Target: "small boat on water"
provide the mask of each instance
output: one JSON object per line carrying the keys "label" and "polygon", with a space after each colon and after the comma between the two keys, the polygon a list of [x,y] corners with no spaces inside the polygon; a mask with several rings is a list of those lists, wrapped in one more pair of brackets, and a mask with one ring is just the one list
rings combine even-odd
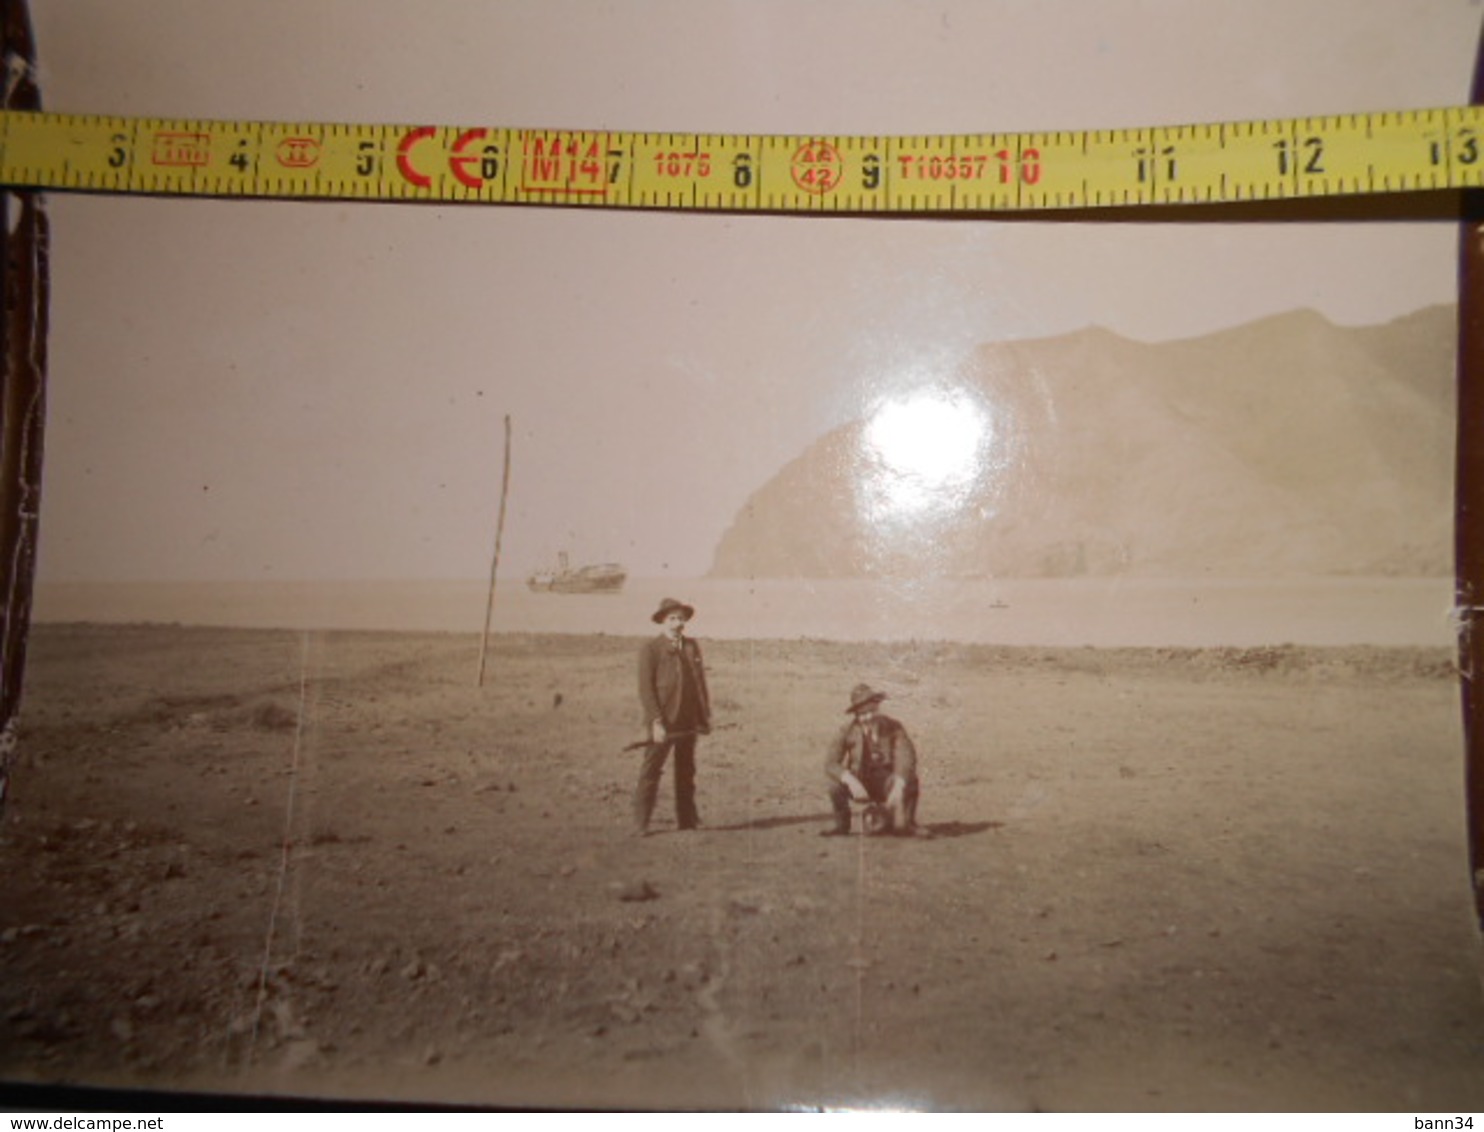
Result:
{"label": "small boat on water", "polygon": [[558,555],[558,569],[537,571],[527,577],[528,588],[534,592],[545,592],[569,594],[619,593],[628,577],[625,568],[615,563],[606,563],[586,565],[575,568],[569,566],[567,555],[563,552]]}

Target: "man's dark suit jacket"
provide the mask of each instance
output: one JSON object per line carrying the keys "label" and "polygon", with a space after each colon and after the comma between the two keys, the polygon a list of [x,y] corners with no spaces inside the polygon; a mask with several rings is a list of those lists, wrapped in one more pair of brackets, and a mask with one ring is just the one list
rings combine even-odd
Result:
{"label": "man's dark suit jacket", "polygon": [[696,729],[703,734],[709,732],[710,724],[709,698],[700,646],[688,637],[680,638],[685,660],[668,638],[662,634],[646,643],[640,650],[638,667],[639,693],[644,715],[643,726],[648,729],[656,719],[662,719],[668,728],[676,722],[681,705],[682,683],[682,663],[689,663],[695,676],[699,717]]}

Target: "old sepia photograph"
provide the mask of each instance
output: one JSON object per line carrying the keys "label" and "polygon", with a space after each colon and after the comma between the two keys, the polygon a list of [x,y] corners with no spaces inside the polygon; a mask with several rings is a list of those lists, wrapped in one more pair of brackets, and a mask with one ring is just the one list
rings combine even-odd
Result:
{"label": "old sepia photograph", "polygon": [[[1459,202],[1428,195],[1279,207],[904,217],[51,194],[46,406],[35,592],[0,828],[0,1087],[519,1109],[1462,1112],[1484,1109],[1484,958],[1470,873],[1454,581]],[[813,136],[1088,130],[1466,104],[1484,10],[1469,0],[627,0],[623,2],[30,0],[40,100],[51,111],[157,117]]]}

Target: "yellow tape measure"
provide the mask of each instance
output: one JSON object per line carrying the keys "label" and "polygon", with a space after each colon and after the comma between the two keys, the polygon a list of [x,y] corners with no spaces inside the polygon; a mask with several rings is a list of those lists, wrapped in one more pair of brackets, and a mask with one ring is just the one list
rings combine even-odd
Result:
{"label": "yellow tape measure", "polygon": [[831,213],[930,213],[1020,211],[1233,202],[1470,188],[1484,184],[1484,107],[1453,108],[1115,130],[928,136],[761,136],[610,131],[179,120],[0,111],[0,182],[12,186],[109,193],[732,211]]}

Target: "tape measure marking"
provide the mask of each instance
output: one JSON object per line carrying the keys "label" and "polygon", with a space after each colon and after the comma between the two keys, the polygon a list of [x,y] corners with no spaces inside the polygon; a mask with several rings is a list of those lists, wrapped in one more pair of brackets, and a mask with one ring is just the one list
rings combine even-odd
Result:
{"label": "tape measure marking", "polygon": [[1177,126],[1005,134],[896,136],[742,135],[522,129],[487,126],[405,126],[140,118],[0,111],[0,182],[13,186],[101,193],[808,213],[927,213],[1021,211],[1236,202],[1474,188],[1484,184],[1484,107],[1451,108]]}

